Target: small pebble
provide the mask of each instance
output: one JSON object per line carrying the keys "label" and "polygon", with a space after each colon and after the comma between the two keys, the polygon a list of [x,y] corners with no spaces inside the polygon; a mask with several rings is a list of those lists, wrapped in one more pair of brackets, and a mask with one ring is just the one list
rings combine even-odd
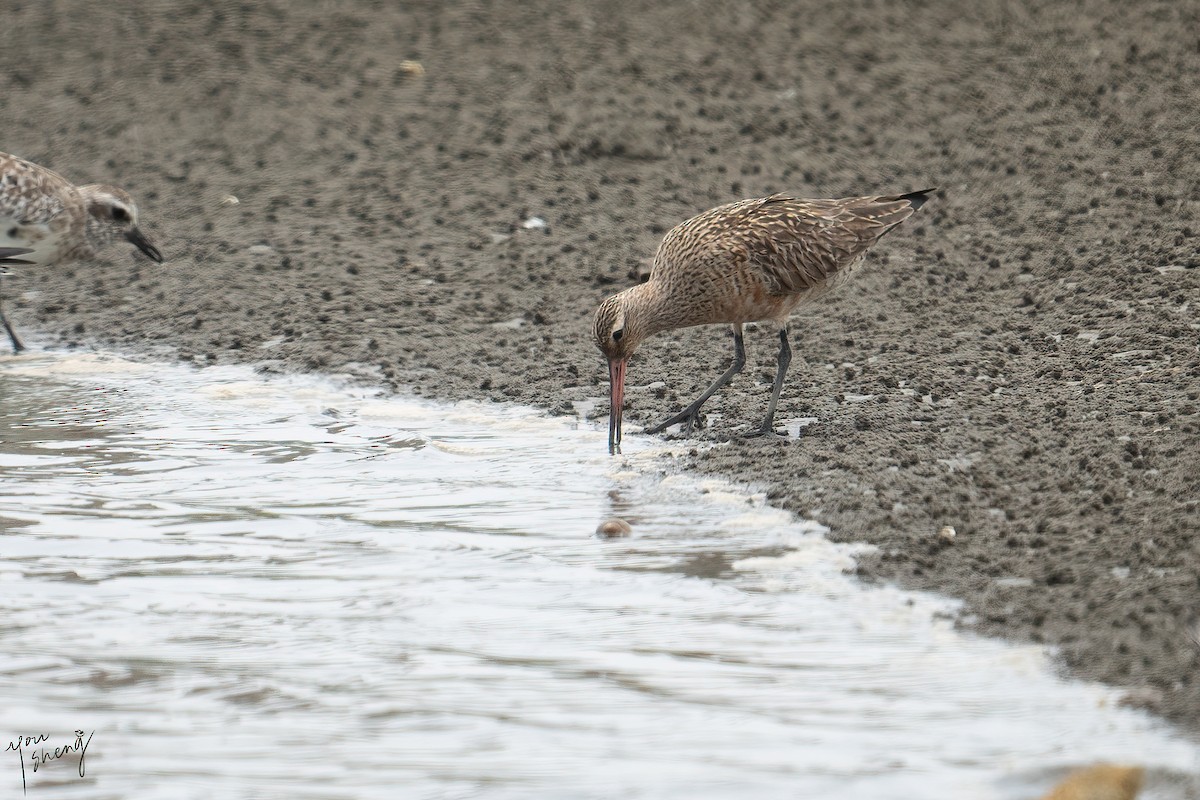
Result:
{"label": "small pebble", "polygon": [[414,76],[422,76],[427,73],[421,62],[414,60],[405,60],[400,63],[399,68],[401,73]]}
{"label": "small pebble", "polygon": [[1119,766],[1108,764],[1098,764],[1073,773],[1044,796],[1042,800],[1133,800],[1140,790],[1143,778],[1144,770],[1140,767]]}
{"label": "small pebble", "polygon": [[610,518],[599,525],[596,530],[596,535],[607,538],[619,538],[631,536],[632,531],[632,526],[624,520],[619,518]]}
{"label": "small pebble", "polygon": [[938,534],[939,537],[949,542],[953,542],[957,535],[955,528],[947,525],[941,528]]}

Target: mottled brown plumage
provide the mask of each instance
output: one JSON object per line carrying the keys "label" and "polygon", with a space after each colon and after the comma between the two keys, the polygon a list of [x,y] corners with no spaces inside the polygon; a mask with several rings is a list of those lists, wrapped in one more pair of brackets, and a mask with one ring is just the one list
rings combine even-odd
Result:
{"label": "mottled brown plumage", "polygon": [[[0,153],[0,249],[21,250],[15,258],[10,255],[7,264],[19,263],[49,265],[94,258],[102,247],[118,237],[123,237],[156,262],[164,260],[161,254],[137,228],[138,210],[128,193],[116,187],[104,185],[75,186],[56,172],[15,156]],[[0,321],[8,332],[15,352],[23,348],[0,308]]]}
{"label": "mottled brown plumage", "polygon": [[689,219],[667,233],[657,251],[648,281],[606,299],[596,312],[592,334],[610,364],[610,451],[620,443],[624,373],[628,359],[644,339],[660,331],[706,324],[731,323],[735,336],[735,359],[732,367],[683,412],[647,430],[652,433],[684,421],[689,432],[698,419],[701,405],[744,367],[743,323],[770,320],[780,327],[781,351],[773,395],[759,433],[771,432],[775,409],[790,357],[787,330],[787,318],[797,307],[840,285],[860,262],[866,251],[884,234],[913,214],[928,198],[931,189],[903,195],[803,200],[780,194],[722,205]]}

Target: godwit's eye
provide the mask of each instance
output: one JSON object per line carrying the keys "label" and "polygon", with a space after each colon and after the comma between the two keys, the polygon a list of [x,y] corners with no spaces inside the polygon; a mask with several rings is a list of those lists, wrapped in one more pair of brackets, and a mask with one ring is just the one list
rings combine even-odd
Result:
{"label": "godwit's eye", "polygon": [[615,330],[612,334],[613,340],[619,342],[623,335],[623,330]]}
{"label": "godwit's eye", "polygon": [[112,216],[115,221],[122,222],[130,221],[130,215],[123,207],[114,207],[112,211]]}

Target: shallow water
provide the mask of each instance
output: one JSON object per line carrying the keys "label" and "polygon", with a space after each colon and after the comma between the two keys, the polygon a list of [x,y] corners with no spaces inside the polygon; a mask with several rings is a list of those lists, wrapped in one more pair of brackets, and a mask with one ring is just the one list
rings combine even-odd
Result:
{"label": "shallow water", "polygon": [[[1195,797],[1198,748],[1144,714],[1117,706],[1117,691],[1056,678],[1044,651],[959,634],[949,621],[954,604],[935,597],[862,586],[846,575],[856,549],[826,542],[818,525],[797,520],[736,486],[661,475],[655,451],[635,435],[622,459],[605,456],[603,431],[526,410],[479,404],[440,406],[316,378],[261,378],[245,367],[192,369],[89,355],[39,353],[0,361],[0,716],[4,740],[46,732],[57,746],[94,730],[80,779],[77,762],[53,761],[25,774],[29,797],[598,798],[1034,798],[1065,768],[1105,760],[1149,766],[1148,798]],[[17,797],[22,778],[17,752],[0,752],[0,794]],[[633,524],[630,538],[602,539],[592,533],[610,515]]]}

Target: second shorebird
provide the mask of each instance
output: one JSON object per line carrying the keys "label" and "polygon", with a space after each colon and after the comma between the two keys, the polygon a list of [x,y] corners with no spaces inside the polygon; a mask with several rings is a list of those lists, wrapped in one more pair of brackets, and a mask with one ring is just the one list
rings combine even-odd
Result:
{"label": "second shorebird", "polygon": [[[128,193],[117,187],[106,185],[76,186],[54,171],[12,155],[0,153],[0,264],[30,264],[51,265],[92,258],[104,246],[120,236],[131,243],[152,260],[161,263],[164,257],[138,228],[138,209]],[[24,348],[0,308],[0,322],[8,333],[15,353]]]}
{"label": "second shorebird", "polygon": [[920,208],[935,188],[900,195],[806,200],[780,194],[722,205],[685,221],[667,233],[657,251],[648,281],[607,298],[596,311],[593,326],[594,339],[608,361],[610,377],[609,451],[614,453],[620,445],[625,372],[629,358],[645,338],[657,332],[692,326],[723,323],[733,326],[735,351],[733,364],[687,408],[645,432],[655,434],[674,424],[685,423],[687,433],[698,422],[701,405],[745,367],[745,352],[742,327],[746,322],[771,321],[779,326],[780,349],[773,391],[764,420],[755,434],[770,433],[783,382],[791,357],[786,321],[796,308],[841,284],[877,240]]}

